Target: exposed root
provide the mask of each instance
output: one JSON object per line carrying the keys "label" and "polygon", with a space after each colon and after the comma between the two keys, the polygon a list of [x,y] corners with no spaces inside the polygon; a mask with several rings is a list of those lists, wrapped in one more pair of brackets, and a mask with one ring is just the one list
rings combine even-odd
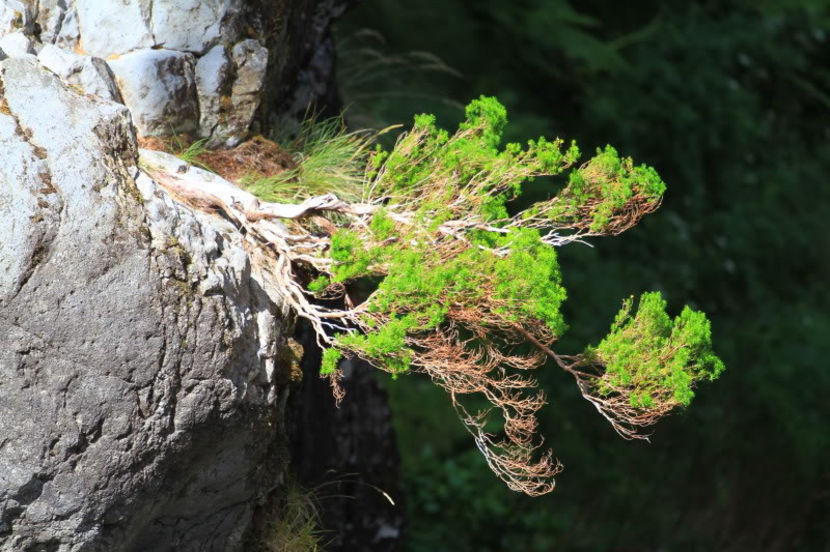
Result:
{"label": "exposed root", "polygon": [[[616,190],[631,188],[630,163],[609,173],[605,164],[588,164],[579,169],[590,186],[594,179],[605,179],[589,191],[566,188],[559,195],[508,218],[503,203],[516,195],[516,183],[539,175],[556,174],[569,167],[576,156],[569,151],[554,168],[544,157],[558,151],[561,141],[498,154],[475,170],[442,160],[439,150],[474,142],[486,151],[482,125],[464,127],[447,142],[428,123],[401,137],[390,161],[382,164],[365,179],[363,202],[346,202],[331,194],[317,195],[297,204],[265,202],[215,174],[188,165],[173,155],[141,149],[141,168],[174,197],[198,210],[222,215],[239,228],[253,268],[272,298],[312,324],[318,344],[336,354],[328,376],[337,402],[344,396],[335,362],[341,354],[360,356],[380,369],[395,373],[408,369],[422,372],[447,391],[455,408],[491,469],[512,489],[535,497],[551,491],[562,467],[550,450],[543,451],[536,414],[547,402],[531,373],[550,357],[575,377],[584,396],[625,438],[644,438],[637,431],[654,423],[674,405],[649,409],[631,407],[624,390],[598,386],[603,370],[585,366],[582,357],[562,357],[551,349],[564,325],[557,309],[565,294],[560,286],[555,254],[547,246],[558,246],[587,237],[620,233],[659,206],[659,195],[641,193],[636,186],[623,203],[608,203]],[[428,288],[378,288],[357,305],[346,293],[346,281],[367,276],[390,282],[394,267],[413,271],[401,262],[414,250],[420,255],[415,272],[433,273],[463,257],[479,264],[446,278],[467,277],[475,286],[432,286],[426,305],[416,296]],[[271,142],[256,138],[232,150],[198,154],[227,178],[237,180],[251,172],[268,175],[292,168],[292,161]],[[362,264],[346,275],[339,272],[346,262],[334,259],[335,239],[344,228]],[[469,412],[469,396],[485,397],[491,408]],[[389,330],[390,346],[357,339]],[[320,305],[318,299],[344,297],[345,308],[330,308]],[[544,296],[546,303],[528,307],[527,289]],[[311,291],[310,280],[319,274],[324,282]],[[498,274],[497,268],[514,270],[515,275]],[[147,141],[143,145],[161,149],[163,145]],[[393,159],[407,161],[390,170]],[[528,269],[537,273],[524,282]]]}

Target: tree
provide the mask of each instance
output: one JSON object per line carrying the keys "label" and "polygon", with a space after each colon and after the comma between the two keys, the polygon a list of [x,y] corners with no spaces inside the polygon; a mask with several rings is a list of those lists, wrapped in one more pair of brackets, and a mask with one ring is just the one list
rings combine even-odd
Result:
{"label": "tree", "polygon": [[[435,126],[435,117],[421,114],[390,151],[353,139],[354,159],[367,161],[364,175],[339,195],[309,195],[299,205],[263,201],[223,180],[204,177],[197,168],[194,179],[174,175],[164,155],[144,152],[144,164],[157,181],[196,207],[221,211],[245,231],[257,270],[268,276],[270,294],[311,324],[324,351],[321,374],[330,380],[336,399],[341,399],[338,362],[345,356],[356,356],[395,376],[411,371],[423,372],[449,393],[452,403],[491,468],[511,489],[535,496],[552,491],[561,466],[549,450],[542,453],[536,415],[546,401],[529,371],[541,367],[548,358],[574,377],[581,392],[625,439],[646,439],[644,431],[673,409],[689,405],[697,382],[716,379],[724,366],[711,349],[710,326],[705,314],[686,308],[672,320],[659,293],[643,293],[635,312],[633,298],[625,301],[606,339],[576,355],[557,354],[553,347],[567,328],[559,309],[566,296],[554,248],[594,237],[620,234],[659,207],[665,185],[655,170],[622,157],[609,145],[580,166],[577,144],[543,138],[500,147],[507,112],[497,100],[483,96],[468,105],[465,120],[453,135]],[[523,183],[538,177],[562,177],[566,180],[550,198],[511,214],[511,202],[520,196]],[[369,283],[373,290],[360,300],[349,288],[356,282]],[[471,408],[468,396],[482,395],[491,406],[483,410]],[[342,298],[342,309],[319,301]]]}

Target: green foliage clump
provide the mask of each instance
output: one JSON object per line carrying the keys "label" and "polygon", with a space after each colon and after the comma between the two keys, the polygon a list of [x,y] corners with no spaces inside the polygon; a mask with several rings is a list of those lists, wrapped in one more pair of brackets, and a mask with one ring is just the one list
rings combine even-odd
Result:
{"label": "green foliage clump", "polygon": [[366,357],[382,362],[387,371],[394,374],[405,372],[409,369],[412,359],[413,351],[406,346],[406,335],[416,329],[417,325],[414,316],[410,315],[399,318],[394,318],[376,329],[365,334],[353,333],[341,336],[337,341],[338,346],[357,352]]}
{"label": "green foliage clump", "polygon": [[346,229],[341,229],[331,237],[330,256],[335,263],[332,272],[332,281],[341,282],[370,274],[370,267],[376,259],[376,251],[372,249],[367,250],[363,246],[364,242],[356,232]]}
{"label": "green foliage clump", "polygon": [[659,292],[642,293],[636,314],[632,315],[633,302],[631,298],[624,301],[623,307],[617,315],[609,333],[595,349],[589,349],[586,356],[600,361],[605,366],[605,373],[599,385],[599,393],[604,396],[613,393],[627,392],[631,406],[647,408],[666,402],[687,406],[694,396],[693,387],[699,380],[715,380],[725,368],[722,362],[712,351],[710,324],[704,313],[693,311],[688,306],[672,321],[665,311],[666,303]]}
{"label": "green foliage clump", "polygon": [[[625,437],[642,437],[636,432],[673,408],[690,403],[693,384],[707,374],[713,379],[722,367],[709,349],[709,330],[706,318],[687,309],[674,323],[657,315],[659,296],[645,295],[640,312],[630,320],[621,315],[608,338],[586,355],[564,358],[550,349],[567,328],[561,309],[566,296],[555,247],[589,236],[616,234],[626,230],[659,205],[665,186],[653,168],[635,165],[609,146],[575,170],[580,148],[561,139],[500,144],[507,121],[506,109],[495,98],[482,96],[468,105],[465,119],[453,134],[437,127],[434,115],[419,115],[390,151],[362,149],[366,166],[360,201],[329,216],[328,222],[291,221],[293,236],[310,236],[300,262],[310,264],[320,275],[305,286],[305,292],[329,298],[345,291],[350,283],[370,284],[374,288],[358,306],[347,294],[345,311],[305,307],[325,344],[321,373],[331,378],[337,395],[338,362],[345,354],[358,356],[396,376],[412,369],[426,373],[451,394],[458,412],[492,468],[512,489],[536,496],[550,491],[560,466],[549,453],[537,454],[535,414],[546,402],[528,370],[541,366],[548,356],[577,378],[581,390]],[[549,197],[511,215],[524,184],[540,176],[556,176],[571,170],[566,186],[551,186]],[[471,394],[483,394],[504,422],[503,440],[495,439],[487,413],[470,415],[459,397]],[[590,361],[602,373],[593,375],[581,370]],[[326,325],[340,331],[332,336],[325,333]]]}
{"label": "green foliage clump", "polygon": [[630,157],[621,158],[616,149],[609,145],[602,149],[597,149],[597,154],[583,166],[569,174],[568,185],[559,197],[563,200],[550,212],[550,219],[567,224],[586,225],[591,232],[600,232],[613,229],[614,215],[621,212],[636,196],[642,198],[648,204],[657,206],[665,190],[665,184],[654,169],[646,165],[640,165],[635,167]]}
{"label": "green foliage clump", "polygon": [[316,278],[309,283],[307,287],[308,290],[314,293],[322,292],[324,290],[331,284],[331,279],[327,276],[322,275]]}
{"label": "green foliage clump", "polygon": [[[405,343],[405,336],[434,329],[445,321],[450,307],[474,309],[490,304],[491,313],[507,324],[527,324],[530,319],[543,324],[555,335],[561,335],[566,327],[559,308],[566,297],[554,249],[542,243],[538,231],[530,229],[515,229],[504,235],[491,233],[488,237],[491,247],[508,249],[508,254],[498,255],[488,248],[471,248],[451,258],[445,258],[428,246],[414,247],[411,240],[420,233],[410,228],[408,235],[400,235],[388,245],[361,249],[355,234],[340,230],[332,239],[331,258],[338,262],[334,267],[335,281],[343,281],[345,275],[355,278],[370,275],[373,263],[385,262],[387,275],[381,280],[367,307],[367,325],[372,326],[364,335],[350,334],[336,338],[338,345],[370,358],[381,359],[394,373],[407,369],[414,353]],[[368,322],[380,314],[386,322]],[[479,243],[486,243],[485,239],[479,237]]]}
{"label": "green foliage clump", "polygon": [[338,364],[343,357],[343,353],[335,348],[327,348],[323,351],[320,371],[321,375],[330,375],[336,373]]}
{"label": "green foliage clump", "polygon": [[483,96],[470,103],[467,109],[467,119],[459,125],[459,131],[452,136],[445,130],[436,127],[434,115],[416,115],[412,130],[401,138],[392,151],[380,153],[377,163],[383,163],[383,170],[378,172],[372,184],[375,194],[401,198],[416,192],[428,192],[427,197],[422,198],[421,212],[431,212],[430,219],[435,219],[437,210],[459,193],[464,192],[478,196],[478,201],[470,201],[467,206],[475,210],[469,214],[479,215],[485,220],[507,219],[506,202],[520,195],[522,183],[540,174],[558,174],[575,162],[580,153],[575,144],[563,153],[561,139],[549,141],[543,138],[529,141],[526,149],[513,142],[498,150],[506,120],[506,109],[495,98]]}
{"label": "green foliage clump", "polygon": [[[498,150],[507,118],[505,108],[494,98],[482,96],[468,105],[467,118],[454,136],[436,127],[434,115],[417,116],[412,131],[404,136],[390,153],[381,153],[375,164],[384,163],[384,170],[376,172],[373,188],[377,194],[402,197],[419,190],[435,189],[434,197],[423,198],[422,210],[436,211],[459,191],[480,195],[472,212],[486,220],[502,220],[508,218],[506,204],[521,194],[522,184],[540,175],[558,175],[573,165],[581,154],[575,142],[563,151],[563,139],[548,140],[543,137],[528,141],[526,149],[517,143],[510,143]],[[595,234],[620,232],[631,225],[631,220],[658,207],[665,185],[655,170],[647,165],[635,166],[630,158],[621,158],[613,147],[607,146],[582,166],[571,171],[567,186],[557,194],[557,200],[547,210],[549,224],[585,230]]]}
{"label": "green foliage clump", "polygon": [[395,228],[395,224],[384,209],[379,209],[372,217],[370,227],[375,238],[379,240],[384,240],[391,237],[394,233]]}
{"label": "green foliage clump", "polygon": [[[483,311],[496,327],[541,327],[552,336],[560,336],[567,328],[559,309],[566,296],[555,251],[544,228],[561,229],[600,234],[613,222],[615,232],[622,231],[658,205],[665,186],[653,169],[645,166],[634,167],[630,158],[621,158],[610,145],[571,174],[568,185],[550,200],[535,204],[515,217],[508,216],[507,202],[521,195],[522,184],[540,175],[558,175],[573,165],[581,154],[575,142],[565,149],[563,140],[531,139],[525,148],[515,142],[499,147],[507,119],[506,109],[495,98],[482,96],[468,105],[465,118],[454,135],[436,126],[434,115],[416,115],[411,132],[402,135],[390,153],[377,148],[368,159],[367,179],[368,201],[380,201],[382,205],[371,215],[367,234],[362,227],[342,228],[332,235],[329,253],[332,262],[330,282],[346,282],[368,276],[381,277],[377,289],[367,302],[363,323],[368,329],[365,335],[339,336],[335,345],[387,364],[394,363],[394,372],[407,368],[415,354],[403,336],[430,331],[448,322],[448,313]],[[319,293],[322,281],[318,279],[308,289]],[[401,206],[408,208],[406,217],[401,212]]]}
{"label": "green foliage clump", "polygon": [[511,250],[507,256],[495,259],[490,268],[495,276],[495,297],[505,303],[497,309],[506,317],[518,323],[524,318],[535,319],[544,323],[554,335],[561,335],[567,328],[559,308],[566,297],[566,292],[561,283],[561,276],[555,250],[541,242],[539,232],[531,229],[519,229],[498,240]]}
{"label": "green foliage clump", "polygon": [[503,130],[507,123],[507,112],[504,106],[495,99],[482,96],[479,100],[471,102],[466,108],[466,120],[459,125],[460,131],[471,130],[477,133],[481,144],[492,150],[496,149],[501,141]]}

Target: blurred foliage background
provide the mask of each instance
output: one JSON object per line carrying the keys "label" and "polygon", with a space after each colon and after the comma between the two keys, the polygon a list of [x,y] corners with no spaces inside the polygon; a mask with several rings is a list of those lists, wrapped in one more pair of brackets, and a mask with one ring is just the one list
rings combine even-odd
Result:
{"label": "blurred foliage background", "polygon": [[559,256],[569,297],[565,316],[571,327],[559,350],[573,353],[603,337],[622,298],[648,290],[661,290],[676,314],[685,302],[710,314],[715,346],[728,368],[717,383],[701,387],[690,409],[658,425],[650,444],[622,441],[581,397],[569,376],[552,367],[540,374],[551,403],[542,422],[547,440],[566,467],[553,494],[535,500],[510,492],[491,474],[439,388],[411,376],[388,382],[404,465],[409,551],[541,551],[830,550],[830,156],[830,4],[825,0],[642,0],[631,2],[612,0],[364,0],[339,23],[339,81],[351,126],[382,128],[391,123],[410,123],[413,113],[436,112],[442,125],[451,129],[463,117],[462,105],[481,94],[495,95],[507,106],[511,121],[506,139],[523,141],[541,134],[576,139],[586,154],[606,144],[657,168],[669,186],[662,208],[626,235],[563,248]]}

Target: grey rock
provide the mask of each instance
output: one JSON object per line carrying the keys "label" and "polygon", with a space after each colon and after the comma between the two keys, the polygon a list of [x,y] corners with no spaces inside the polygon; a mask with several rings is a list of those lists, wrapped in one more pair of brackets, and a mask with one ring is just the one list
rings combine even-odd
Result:
{"label": "grey rock", "polygon": [[43,0],[38,14],[38,21],[44,33],[43,42],[56,42],[58,36],[70,37],[77,31],[83,53],[105,58],[143,48],[162,48],[201,55],[219,42],[232,43],[238,41],[242,33],[242,26],[239,19],[247,2],[243,0],[120,0],[116,2],[92,0]]}
{"label": "grey rock", "polygon": [[[195,72],[195,77],[198,96],[200,117],[199,122],[199,135],[203,137],[211,137],[219,124],[221,118],[228,110],[231,98],[231,81],[233,65],[223,45],[216,45],[197,61]],[[223,141],[220,137],[219,141]]]}
{"label": "grey rock", "polygon": [[32,55],[35,53],[32,40],[22,31],[17,31],[0,37],[0,49],[5,53],[7,57],[18,57],[28,55]]}
{"label": "grey rock", "polygon": [[247,136],[256,112],[261,103],[268,65],[268,49],[253,39],[246,39],[234,45],[229,56],[223,45],[215,46],[199,59],[196,68],[196,80],[198,92],[200,113],[199,136],[209,137],[208,146],[230,145],[236,145]]}
{"label": "grey rock", "polygon": [[231,54],[235,69],[235,78],[232,83],[230,96],[231,104],[227,112],[223,113],[218,125],[214,130],[214,137],[225,141],[226,145],[235,145],[247,135],[255,114],[263,96],[264,83],[268,64],[268,49],[264,47],[254,39],[247,39],[237,43],[232,49]]}
{"label": "grey rock", "polygon": [[4,35],[16,31],[25,31],[28,33],[32,32],[33,20],[31,3],[24,2],[20,0],[0,0],[0,35]]}
{"label": "grey rock", "polygon": [[262,354],[282,344],[289,326],[279,307],[266,297],[256,280],[236,228],[222,218],[193,211],[173,200],[139,169],[129,112],[124,106],[74,92],[30,56],[0,61],[0,287],[0,552],[238,551],[256,506],[281,478],[286,459],[279,455],[282,390],[277,386],[274,354]]}
{"label": "grey rock", "polygon": [[113,75],[106,62],[99,58],[79,55],[51,44],[45,44],[41,49],[38,55],[38,59],[42,65],[57,75],[66,83],[77,86],[85,93],[95,95],[104,99],[121,102],[121,97]]}
{"label": "grey rock", "polygon": [[253,39],[246,39],[233,46],[232,56],[237,68],[237,75],[233,87],[233,93],[241,95],[254,95],[261,94],[268,61],[268,50]]}
{"label": "grey rock", "polygon": [[84,53],[98,57],[105,58],[141,48],[149,48],[156,44],[150,29],[151,1],[143,0],[124,0],[112,1],[90,0],[75,0],[74,5],[77,12],[78,24],[80,32],[80,44]]}
{"label": "grey rock", "polygon": [[54,44],[61,32],[67,13],[67,8],[64,0],[40,0],[38,4],[38,8],[36,20],[40,28],[40,40],[46,44]]}
{"label": "grey rock", "polygon": [[142,49],[125,54],[108,62],[114,74],[124,102],[132,114],[134,123],[141,134],[145,136],[175,134],[195,131],[198,127],[198,101],[194,73],[195,59],[191,54],[161,49]]}
{"label": "grey rock", "polygon": [[217,43],[234,21],[240,10],[241,0],[154,0],[152,12],[151,26],[157,45],[165,48],[201,54]]}
{"label": "grey rock", "polygon": [[75,51],[80,51],[80,31],[77,12],[73,4],[64,12],[63,17],[60,21],[60,26],[56,33],[53,43],[58,46],[65,49]]}

